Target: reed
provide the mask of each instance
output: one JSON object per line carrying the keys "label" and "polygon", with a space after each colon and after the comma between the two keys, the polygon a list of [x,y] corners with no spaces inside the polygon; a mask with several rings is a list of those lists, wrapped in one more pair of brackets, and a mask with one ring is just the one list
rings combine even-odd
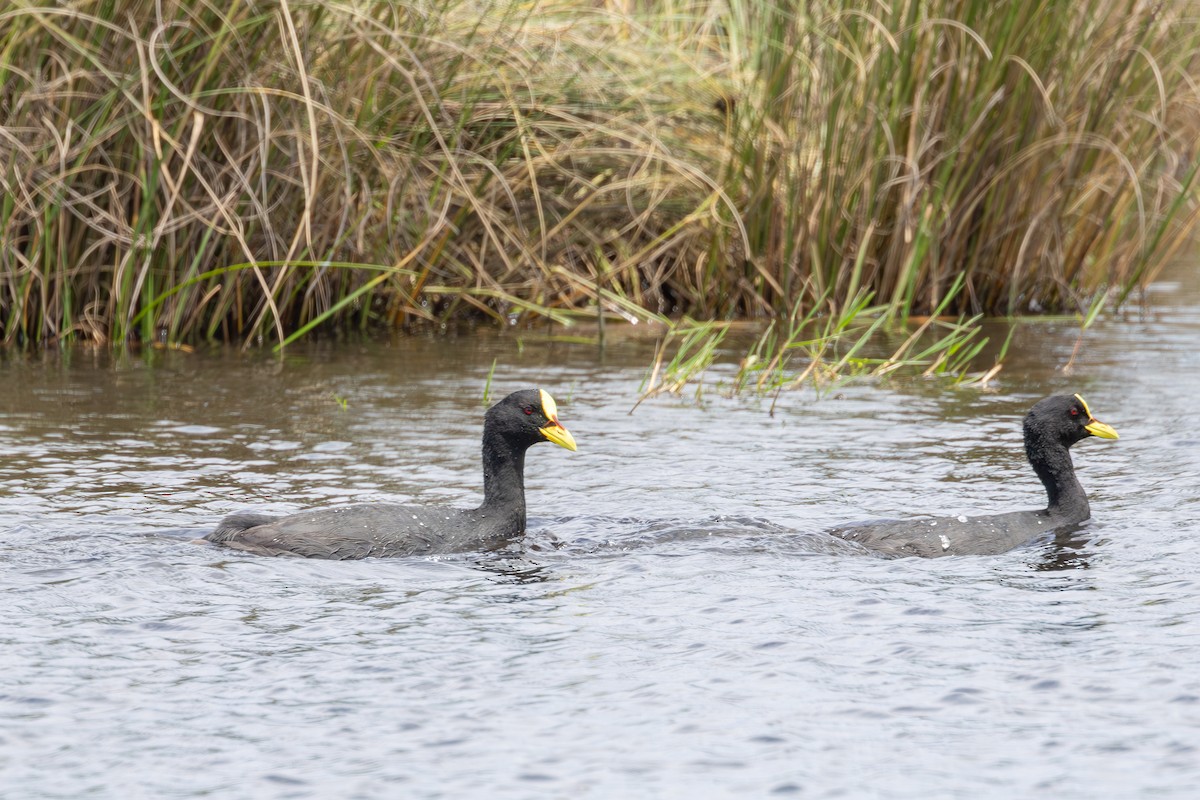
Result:
{"label": "reed", "polygon": [[912,2],[873,6],[809,5],[808,15],[789,15],[748,6],[738,29],[751,56],[753,94],[740,126],[732,179],[748,184],[735,194],[757,199],[746,214],[754,253],[767,268],[757,295],[789,301],[806,287],[843,305],[866,285],[893,315],[928,314],[962,281],[951,312],[1013,315],[1050,310],[1082,311],[1110,291],[1122,300],[1182,245],[1195,224],[1196,98],[1194,83],[1199,28],[1165,4],[1026,2]]}
{"label": "reed", "polygon": [[206,339],[283,344],[319,328],[407,327],[483,317],[499,324],[624,318],[772,321],[770,337],[744,381],[773,386],[789,353],[825,357],[815,323],[835,330],[847,318],[893,329],[913,314],[952,316],[957,347],[904,354],[948,369],[975,345],[966,336],[979,314],[1098,313],[1133,296],[1195,229],[1200,106],[1195,83],[1200,26],[1185,16],[1190,4],[956,0],[774,4],[729,0],[359,2],[123,0],[68,5],[10,0],[0,12],[0,334],[6,344],[72,340],[174,343]]}
{"label": "reed", "polygon": [[[999,373],[1015,326],[1009,326],[1008,338],[997,350],[994,361],[986,370],[978,370],[977,358],[989,340],[981,334],[980,316],[952,318],[940,316],[963,288],[963,279],[959,277],[933,315],[904,325],[890,325],[886,306],[873,305],[871,294],[863,294],[834,313],[820,313],[828,298],[807,311],[798,303],[787,317],[773,321],[753,341],[731,381],[720,387],[727,396],[748,394],[771,397],[770,414],[783,390],[812,386],[819,396],[855,380],[883,381],[896,379],[935,378],[957,385],[985,386]],[[693,386],[697,402],[702,398],[706,372],[717,361],[728,327],[719,323],[685,321],[669,325],[656,350],[654,361],[640,389],[639,403],[660,394],[679,394]]]}

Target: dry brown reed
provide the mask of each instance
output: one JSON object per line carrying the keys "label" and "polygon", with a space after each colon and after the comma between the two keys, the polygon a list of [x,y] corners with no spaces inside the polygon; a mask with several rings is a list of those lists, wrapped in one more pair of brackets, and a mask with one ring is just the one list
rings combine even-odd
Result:
{"label": "dry brown reed", "polygon": [[890,4],[808,3],[796,10],[739,0],[679,2],[355,2],[123,0],[66,5],[10,0],[0,10],[0,320],[4,342],[229,340],[285,342],[318,326],[403,326],[481,317],[503,323],[588,316],[799,319],[864,310],[898,319],[917,312],[1020,314],[1045,309],[1076,311],[1124,299],[1177,251],[1196,222],[1198,26],[1169,3],[909,1]]}

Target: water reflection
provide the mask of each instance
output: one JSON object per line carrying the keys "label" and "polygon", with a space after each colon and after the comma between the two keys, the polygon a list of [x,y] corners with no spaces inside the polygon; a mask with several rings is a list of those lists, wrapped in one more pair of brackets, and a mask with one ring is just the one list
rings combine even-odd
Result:
{"label": "water reflection", "polygon": [[1043,571],[1083,570],[1091,567],[1092,552],[1090,548],[1095,532],[1089,530],[1087,525],[1056,532],[1052,541],[1040,550],[1038,559],[1032,563],[1036,569]]}
{"label": "water reflection", "polygon": [[551,566],[526,557],[514,548],[514,552],[489,554],[483,557],[471,559],[470,563],[475,567],[497,578],[502,582],[520,585],[544,583],[560,579]]}

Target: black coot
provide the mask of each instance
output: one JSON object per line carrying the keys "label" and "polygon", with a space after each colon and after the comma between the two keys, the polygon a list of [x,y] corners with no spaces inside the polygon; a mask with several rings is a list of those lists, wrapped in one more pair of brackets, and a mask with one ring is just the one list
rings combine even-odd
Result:
{"label": "black coot", "polygon": [[1076,477],[1069,449],[1075,443],[1090,436],[1117,440],[1118,434],[1112,427],[1095,419],[1083,398],[1077,394],[1051,396],[1036,403],[1024,420],[1024,439],[1027,458],[1046,489],[1049,503],[1044,510],[1012,512],[986,516],[925,518],[850,526],[830,531],[835,535],[886,555],[933,557],[952,555],[982,555],[1002,553],[1028,542],[1046,532],[1079,523],[1090,518],[1090,508],[1086,494]]}
{"label": "black coot", "polygon": [[249,513],[232,514],[221,521],[216,530],[204,537],[207,541],[262,555],[279,555],[331,559],[353,559],[369,557],[393,557],[483,549],[501,545],[525,532],[526,510],[523,479],[525,451],[538,442],[549,441],[572,451],[577,450],[573,437],[558,420],[555,401],[545,390],[526,390],[513,393],[493,406],[486,412],[482,441],[484,484],[484,504],[474,509],[373,503],[321,509],[280,517]]}

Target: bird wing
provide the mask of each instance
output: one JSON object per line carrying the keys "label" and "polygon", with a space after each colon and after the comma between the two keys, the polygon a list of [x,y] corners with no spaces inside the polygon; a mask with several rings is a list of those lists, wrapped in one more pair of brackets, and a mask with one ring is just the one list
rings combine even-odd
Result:
{"label": "bird wing", "polygon": [[364,504],[316,510],[279,518],[250,514],[233,515],[226,518],[208,539],[228,546],[262,555],[286,555],[337,560],[418,555],[452,550],[459,542],[464,512],[459,509],[381,504]]}

